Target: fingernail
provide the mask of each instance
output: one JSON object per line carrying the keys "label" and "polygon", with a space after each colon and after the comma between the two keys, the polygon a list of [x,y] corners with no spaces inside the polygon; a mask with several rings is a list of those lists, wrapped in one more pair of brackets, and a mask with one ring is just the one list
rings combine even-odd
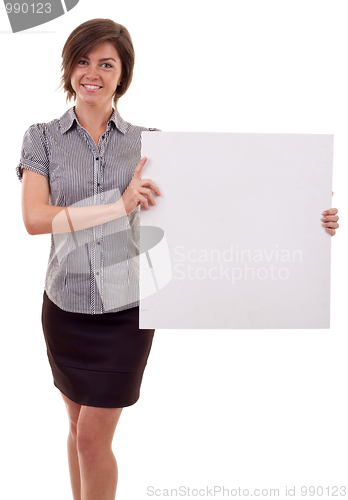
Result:
{"label": "fingernail", "polygon": [[326,215],[327,213],[327,211],[325,211],[324,210],[323,215]]}

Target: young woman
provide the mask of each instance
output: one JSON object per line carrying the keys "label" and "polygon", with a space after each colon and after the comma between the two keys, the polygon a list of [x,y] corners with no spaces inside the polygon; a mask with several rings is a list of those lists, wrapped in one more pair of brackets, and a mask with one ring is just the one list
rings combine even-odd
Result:
{"label": "young woman", "polygon": [[153,340],[154,330],[139,330],[138,260],[140,203],[146,209],[155,204],[154,193],[159,197],[160,191],[151,179],[142,180],[141,176],[146,158],[140,160],[141,132],[150,129],[134,126],[123,120],[116,110],[119,97],[125,93],[131,82],[134,62],[134,52],[130,35],[124,27],[108,19],[96,19],[84,23],[73,31],[66,41],[62,54],[62,83],[68,99],[75,98],[75,106],[51,122],[32,125],[24,135],[21,159],[16,171],[22,182],[22,203],[24,224],[30,235],[52,233],[51,247],[45,283],[42,313],[42,322],[49,360],[55,384],[65,401],[70,422],[68,441],[68,458],[74,500],[87,499],[110,500],[115,498],[117,479],[117,465],[111,446],[115,429],[123,407],[133,405],[138,399],[143,374]]}
{"label": "young woman", "polygon": [[[134,126],[123,120],[117,111],[117,101],[126,91],[131,83],[134,61],[134,52],[130,35],[124,27],[108,19],[95,19],[84,23],[74,30],[68,38],[62,52],[62,85],[67,94],[67,100],[74,99],[76,105],[52,122],[32,125],[24,135],[21,159],[16,171],[22,182],[22,203],[24,224],[30,235],[51,233],[51,247],[45,283],[42,312],[42,322],[49,360],[55,384],[65,402],[70,423],[68,439],[68,459],[74,500],[114,500],[117,482],[117,464],[111,448],[114,432],[123,407],[134,404],[138,399],[143,374],[153,340],[154,330],[139,330],[138,261],[139,240],[138,236],[140,203],[146,210],[156,203],[153,193],[160,195],[159,189],[151,179],[141,180],[141,174],[147,158],[140,159],[141,131],[150,129]],[[333,236],[338,225],[337,209],[326,210],[323,224]]]}

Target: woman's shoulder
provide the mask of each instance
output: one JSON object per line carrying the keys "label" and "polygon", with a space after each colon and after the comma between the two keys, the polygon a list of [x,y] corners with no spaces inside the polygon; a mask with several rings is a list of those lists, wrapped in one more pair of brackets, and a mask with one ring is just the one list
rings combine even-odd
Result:
{"label": "woman's shoulder", "polygon": [[121,132],[126,133],[132,132],[135,133],[140,133],[144,131],[160,131],[160,129],[151,127],[147,127],[138,125],[135,125],[123,119],[119,113],[114,110],[114,111],[113,115],[111,119],[114,119],[114,121],[117,127]]}
{"label": "woman's shoulder", "polygon": [[144,130],[149,131],[162,131],[160,129],[156,128],[147,128]]}
{"label": "woman's shoulder", "polygon": [[27,129],[26,133],[34,133],[45,136],[48,130],[52,129],[53,128],[57,129],[59,126],[59,119],[56,118],[48,122],[38,122],[30,125]]}
{"label": "woman's shoulder", "polygon": [[69,129],[73,123],[76,117],[72,106],[62,114],[59,118],[55,118],[49,121],[45,122],[41,122],[35,123],[29,126],[28,131],[37,132],[41,134],[45,135],[49,132],[54,133],[58,131],[62,133]]}
{"label": "woman's shoulder", "polygon": [[151,127],[139,126],[133,125],[129,123],[128,130],[126,131],[131,131],[139,133],[147,131],[161,131],[160,129]]}

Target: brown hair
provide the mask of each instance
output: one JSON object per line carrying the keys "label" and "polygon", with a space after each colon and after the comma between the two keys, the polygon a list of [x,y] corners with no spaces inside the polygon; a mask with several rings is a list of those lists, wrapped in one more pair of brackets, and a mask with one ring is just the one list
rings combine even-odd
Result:
{"label": "brown hair", "polygon": [[76,99],[76,94],[71,84],[71,76],[74,69],[79,60],[99,45],[107,41],[112,43],[116,50],[122,62],[121,84],[117,87],[113,99],[113,103],[117,111],[117,101],[128,89],[132,80],[135,55],[131,38],[127,29],[123,26],[114,22],[110,19],[98,19],[100,18],[87,21],[80,25],[71,33],[66,41],[62,51],[62,62],[61,66],[62,74],[60,87],[68,94],[66,100],[67,104],[71,99]]}

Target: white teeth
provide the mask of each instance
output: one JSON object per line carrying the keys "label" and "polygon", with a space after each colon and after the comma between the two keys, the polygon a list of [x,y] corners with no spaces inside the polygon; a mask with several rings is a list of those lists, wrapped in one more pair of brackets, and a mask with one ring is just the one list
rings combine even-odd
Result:
{"label": "white teeth", "polygon": [[97,89],[102,88],[98,86],[88,85],[85,84],[84,86],[90,89]]}

